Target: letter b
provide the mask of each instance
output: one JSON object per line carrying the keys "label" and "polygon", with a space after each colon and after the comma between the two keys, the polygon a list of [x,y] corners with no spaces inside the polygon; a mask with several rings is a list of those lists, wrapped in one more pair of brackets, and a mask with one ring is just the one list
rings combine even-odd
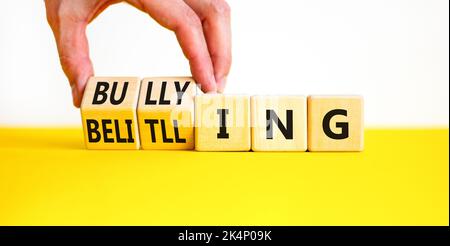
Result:
{"label": "letter b", "polygon": [[[95,105],[100,105],[106,102],[108,98],[108,96],[107,92],[109,89],[109,83],[107,82],[102,81],[98,81],[95,89],[92,104]],[[116,81],[117,82],[113,82],[113,84],[111,94],[110,101],[112,105],[118,105],[122,103],[124,101],[128,87],[128,82],[124,82],[122,91],[119,99],[115,100],[115,96],[117,89],[117,87],[119,83]]]}

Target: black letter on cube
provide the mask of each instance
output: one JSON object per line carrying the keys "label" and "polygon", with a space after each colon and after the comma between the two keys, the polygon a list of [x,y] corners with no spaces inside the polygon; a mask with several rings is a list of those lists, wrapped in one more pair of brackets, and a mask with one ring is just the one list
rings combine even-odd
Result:
{"label": "black letter on cube", "polygon": [[226,122],[226,114],[230,113],[228,109],[217,109],[217,115],[218,113],[220,120],[219,118],[220,123],[219,132],[217,135],[217,138],[222,139],[227,139],[229,138],[229,134],[227,133]]}
{"label": "black letter on cube", "polygon": [[337,122],[336,125],[337,128],[341,128],[342,130],[340,134],[336,133],[333,132],[330,127],[330,122],[333,117],[337,115],[340,115],[347,116],[347,110],[341,109],[335,109],[330,111],[324,116],[322,124],[323,126],[324,133],[329,137],[336,140],[340,140],[348,138],[349,134],[349,126],[347,122]]}
{"label": "black letter on cube", "polygon": [[[100,81],[98,82],[97,83],[96,88],[95,90],[92,104],[97,105],[105,103],[107,99],[107,95],[106,92],[109,88],[109,84],[106,82]],[[99,101],[99,96],[101,96],[101,98]]]}
{"label": "black letter on cube", "polygon": [[279,129],[285,138],[286,139],[293,139],[293,110],[286,110],[286,128],[282,123],[277,115],[274,110],[266,110],[266,139],[273,139],[273,122],[275,121]]}
{"label": "black letter on cube", "polygon": [[[88,141],[91,143],[96,143],[100,141],[101,139],[101,135],[99,131],[98,132],[99,125],[98,121],[94,119],[87,119],[86,121],[86,125],[88,136]],[[96,137],[94,139],[93,135],[94,133]],[[91,126],[93,125],[94,127]]]}

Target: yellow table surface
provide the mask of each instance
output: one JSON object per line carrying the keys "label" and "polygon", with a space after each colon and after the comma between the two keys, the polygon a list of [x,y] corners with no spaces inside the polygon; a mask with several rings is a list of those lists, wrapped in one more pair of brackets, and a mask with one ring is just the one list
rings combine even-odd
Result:
{"label": "yellow table surface", "polygon": [[223,152],[167,151],[93,151],[84,149],[82,129],[60,129],[56,128],[38,129],[0,128],[0,225],[445,225],[449,226],[449,129],[366,129],[365,151],[361,153],[283,153]]}

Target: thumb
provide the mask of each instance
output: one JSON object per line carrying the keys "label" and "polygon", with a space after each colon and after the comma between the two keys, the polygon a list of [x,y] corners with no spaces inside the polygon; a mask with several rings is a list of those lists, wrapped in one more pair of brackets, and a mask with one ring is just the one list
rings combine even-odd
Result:
{"label": "thumb", "polygon": [[73,101],[74,107],[80,107],[81,102],[86,84],[88,80],[94,73],[92,63],[89,56],[89,51],[88,42],[86,34],[86,27],[87,23],[68,21],[63,21],[53,25],[51,24],[54,34],[58,50],[61,65],[65,74],[69,81],[72,91]]}

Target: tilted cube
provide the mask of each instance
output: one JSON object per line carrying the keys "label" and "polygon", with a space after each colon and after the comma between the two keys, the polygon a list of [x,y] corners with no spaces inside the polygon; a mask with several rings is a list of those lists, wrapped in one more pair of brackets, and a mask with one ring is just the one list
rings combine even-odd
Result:
{"label": "tilted cube", "polygon": [[133,77],[91,77],[87,83],[81,105],[81,110],[83,129],[85,137],[85,144],[88,149],[139,149],[139,137],[136,110],[139,95],[140,83],[140,79]]}
{"label": "tilted cube", "polygon": [[156,78],[146,78],[142,80],[141,88],[138,106],[137,110],[142,149],[194,149],[194,98],[197,87],[194,80],[190,77],[158,77]]}

